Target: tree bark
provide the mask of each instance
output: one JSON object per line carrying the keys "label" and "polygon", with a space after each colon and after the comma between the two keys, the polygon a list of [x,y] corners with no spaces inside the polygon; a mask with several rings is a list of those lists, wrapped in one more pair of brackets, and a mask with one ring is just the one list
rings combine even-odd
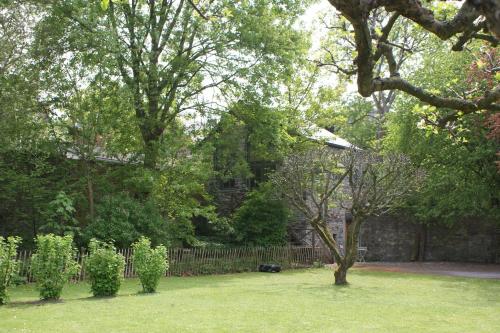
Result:
{"label": "tree bark", "polygon": [[418,229],[415,234],[415,240],[412,252],[411,261],[418,261],[420,262],[425,261],[426,242],[427,236],[427,226],[423,224],[419,225]]}
{"label": "tree bark", "polygon": [[334,273],[335,283],[335,285],[344,285],[348,284],[347,279],[347,272],[348,268],[347,266],[343,264],[337,263],[337,268]]}
{"label": "tree bark", "polygon": [[145,140],[144,161],[144,167],[152,170],[156,168],[158,156],[158,145],[156,141],[154,140]]}
{"label": "tree bark", "polygon": [[94,194],[93,184],[92,180],[91,169],[90,171],[89,161],[85,161],[86,166],[85,164],[87,183],[87,191],[89,206],[89,210],[90,218],[93,220],[95,216]]}
{"label": "tree bark", "polygon": [[427,236],[427,226],[424,224],[422,224],[420,231],[419,239],[418,258],[417,258],[419,262],[425,261],[426,244]]}
{"label": "tree bark", "polygon": [[[500,110],[500,86],[485,92],[483,96],[475,98],[459,98],[436,95],[432,92],[416,86],[400,77],[392,50],[393,46],[388,39],[389,34],[395,22],[399,16],[405,17],[442,39],[447,40],[457,35],[462,34],[455,49],[462,49],[464,44],[469,40],[477,38],[477,32],[482,28],[487,28],[481,23],[477,24],[473,23],[483,14],[486,19],[489,29],[493,34],[481,34],[484,40],[490,41],[492,45],[497,45],[500,32],[500,24],[498,18],[500,14],[500,0],[470,0],[463,3],[453,19],[441,21],[435,17],[433,11],[417,0],[328,0],[351,24],[354,31],[354,41],[357,55],[354,60],[358,90],[361,96],[368,97],[377,91],[398,90],[415,97],[421,101],[438,108],[448,108],[454,111],[440,118],[436,123],[440,126],[445,126],[451,121],[456,120],[459,116],[485,110],[496,111]],[[389,12],[396,12],[382,30],[382,36],[373,33],[369,26],[369,17],[372,12],[383,7]],[[389,77],[374,73],[374,67],[383,55],[387,61],[389,69]],[[375,52],[375,47],[373,39],[378,39]]]}

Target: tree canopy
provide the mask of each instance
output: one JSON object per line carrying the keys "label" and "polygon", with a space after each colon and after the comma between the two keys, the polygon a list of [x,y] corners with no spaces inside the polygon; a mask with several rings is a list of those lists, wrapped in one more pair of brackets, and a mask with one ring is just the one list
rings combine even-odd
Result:
{"label": "tree canopy", "polygon": [[[458,97],[441,95],[403,78],[399,70],[401,57],[398,53],[411,53],[415,51],[411,40],[406,40],[396,31],[401,20],[408,20],[443,41],[454,40],[450,50],[463,51],[465,45],[476,40],[485,41],[493,47],[497,47],[500,36],[500,26],[498,18],[500,11],[500,3],[496,0],[472,1],[463,1],[459,4],[442,2],[406,0],[398,1],[372,1],[328,0],[341,16],[339,23],[331,28],[343,30],[349,34],[348,42],[353,50],[349,67],[342,67],[334,56],[328,64],[345,75],[355,75],[358,92],[365,98],[379,91],[402,91],[434,107],[452,109],[449,113],[439,119],[439,123],[444,125],[461,114],[484,110],[499,111],[500,88],[498,84],[488,89]],[[444,41],[441,47],[449,47]]]}
{"label": "tree canopy", "polygon": [[[471,216],[489,222],[498,222],[499,201],[500,107],[499,0],[440,1],[268,0],[249,1],[205,0],[2,0],[0,8],[0,235],[19,235],[28,240],[22,246],[34,247],[33,238],[44,233],[71,234],[78,246],[86,246],[92,237],[125,248],[144,235],[154,242],[186,247],[281,244],[289,240],[288,224],[298,210],[313,221],[337,199],[361,221],[378,207],[396,207],[413,223],[454,225]],[[369,180],[385,171],[391,156],[402,157],[394,160],[419,171],[422,183],[403,200],[377,182],[376,190],[361,188],[361,203],[350,206],[343,202],[346,194],[355,202],[358,193],[320,193],[327,181],[341,177],[354,188],[359,177]],[[318,131],[354,146],[357,158],[347,159],[348,154],[318,155],[318,147],[329,143],[317,136]],[[310,211],[293,202],[303,194],[299,187],[308,189],[323,208]],[[293,161],[307,180],[272,186],[273,177],[294,175]],[[326,159],[330,164],[326,179],[314,174]],[[347,269],[354,258],[340,257]],[[392,197],[380,204],[380,191]]]}

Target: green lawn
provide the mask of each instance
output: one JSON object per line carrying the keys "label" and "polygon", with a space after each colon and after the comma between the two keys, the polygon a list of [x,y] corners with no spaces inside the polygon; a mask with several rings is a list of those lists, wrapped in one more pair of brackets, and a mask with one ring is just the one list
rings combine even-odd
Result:
{"label": "green lawn", "polygon": [[70,285],[65,289],[62,302],[41,304],[36,302],[37,294],[32,285],[11,289],[11,304],[0,308],[0,332],[66,332],[70,333],[87,332],[109,333],[114,332],[365,332],[500,332],[500,281],[462,278],[360,271],[353,270],[348,277],[351,284],[345,288],[332,286],[332,272],[327,269],[311,269],[273,274],[257,273],[162,279],[158,293],[151,295],[136,294],[140,287],[138,280],[126,280],[118,297],[101,299],[91,298],[86,284]]}

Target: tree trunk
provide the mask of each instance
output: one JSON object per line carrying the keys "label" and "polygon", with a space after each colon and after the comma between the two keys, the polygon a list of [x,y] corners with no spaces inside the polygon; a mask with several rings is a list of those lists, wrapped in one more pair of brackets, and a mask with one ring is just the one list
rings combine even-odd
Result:
{"label": "tree trunk", "polygon": [[427,226],[424,224],[422,224],[420,232],[420,235],[419,240],[420,240],[419,244],[418,257],[418,261],[425,261],[426,244],[427,236]]}
{"label": "tree trunk", "polygon": [[85,170],[86,168],[87,186],[87,193],[88,197],[89,207],[90,218],[93,220],[95,216],[94,194],[94,192],[92,178],[89,163],[90,162],[86,161]]}
{"label": "tree trunk", "polygon": [[145,140],[144,161],[144,167],[152,170],[156,168],[157,161],[158,155],[158,146],[156,141],[152,140]]}
{"label": "tree trunk", "polygon": [[415,241],[413,247],[411,260],[414,261],[424,261],[425,259],[426,246],[427,232],[427,226],[423,224],[420,224],[417,231],[415,235]]}
{"label": "tree trunk", "polygon": [[348,283],[347,280],[347,272],[348,268],[344,265],[340,264],[340,266],[337,262],[338,266],[334,273],[335,281],[335,285],[345,285]]}

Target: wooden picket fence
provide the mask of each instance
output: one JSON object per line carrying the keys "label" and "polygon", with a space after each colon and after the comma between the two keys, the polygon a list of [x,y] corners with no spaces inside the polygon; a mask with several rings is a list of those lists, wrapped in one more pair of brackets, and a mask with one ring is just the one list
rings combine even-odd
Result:
{"label": "wooden picket fence", "polygon": [[[195,248],[191,249],[173,248],[168,250],[169,266],[166,276],[183,276],[232,273],[257,271],[260,264],[279,264],[283,269],[287,269],[311,267],[315,262],[326,263],[332,263],[331,254],[324,247],[296,247],[286,246],[284,247],[255,247],[233,248]],[[28,250],[23,250],[18,253],[18,259],[20,263],[19,276],[27,282],[33,282],[30,266],[32,251]],[[117,251],[125,257],[125,263],[124,278],[131,278],[136,277],[132,261],[133,250],[130,248]],[[71,281],[76,282],[85,280],[85,261],[87,254],[84,250],[77,253],[76,260],[80,265],[80,270]]]}

